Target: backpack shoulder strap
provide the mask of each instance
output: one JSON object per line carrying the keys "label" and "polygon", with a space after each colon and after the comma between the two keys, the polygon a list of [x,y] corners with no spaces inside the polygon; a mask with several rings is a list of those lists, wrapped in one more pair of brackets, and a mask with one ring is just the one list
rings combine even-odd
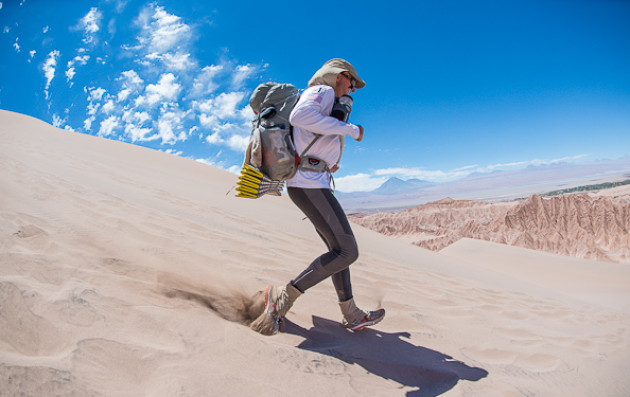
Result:
{"label": "backpack shoulder strap", "polygon": [[305,156],[308,151],[315,143],[321,136],[320,134],[315,134],[315,137],[305,149],[299,156],[300,157],[301,157]]}

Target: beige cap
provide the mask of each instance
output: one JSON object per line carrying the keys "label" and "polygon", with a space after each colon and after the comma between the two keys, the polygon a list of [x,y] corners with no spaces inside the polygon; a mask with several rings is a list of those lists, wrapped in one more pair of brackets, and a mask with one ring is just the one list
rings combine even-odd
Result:
{"label": "beige cap", "polygon": [[343,72],[348,72],[356,81],[356,88],[358,89],[363,88],[366,84],[357,74],[355,68],[350,63],[343,59],[336,58],[328,61],[316,72],[309,82],[309,86],[320,84],[324,81],[329,80],[324,77],[327,75],[336,75]]}

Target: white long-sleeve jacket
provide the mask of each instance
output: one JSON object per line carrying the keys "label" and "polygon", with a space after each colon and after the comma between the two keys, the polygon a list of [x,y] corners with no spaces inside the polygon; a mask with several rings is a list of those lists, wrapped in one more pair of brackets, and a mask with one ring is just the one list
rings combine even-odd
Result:
{"label": "white long-sleeve jacket", "polygon": [[[356,125],[340,121],[330,116],[335,99],[335,93],[332,87],[324,85],[317,85],[308,88],[304,91],[290,115],[289,121],[293,127],[293,138],[298,155],[302,156],[304,151],[315,138],[317,134],[321,135],[305,155],[315,157],[326,162],[330,169],[340,160],[343,141],[341,137],[348,136],[357,139],[361,132]],[[298,170],[295,176],[286,182],[288,187],[312,188],[330,188],[330,177],[328,173]]]}

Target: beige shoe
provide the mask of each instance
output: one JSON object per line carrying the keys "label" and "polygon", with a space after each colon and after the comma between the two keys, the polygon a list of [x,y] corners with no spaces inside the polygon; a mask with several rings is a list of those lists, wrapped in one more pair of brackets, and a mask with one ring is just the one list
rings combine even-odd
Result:
{"label": "beige shoe", "polygon": [[250,325],[250,328],[264,335],[275,335],[279,330],[279,325],[282,319],[288,312],[295,301],[302,293],[289,283],[285,286],[270,286],[266,288],[264,292],[265,308],[264,312]]}
{"label": "beige shoe", "polygon": [[359,309],[352,298],[352,299],[339,303],[342,313],[344,317],[342,321],[343,326],[357,332],[368,326],[374,325],[382,321],[385,316],[385,309],[379,309],[375,311],[365,312]]}

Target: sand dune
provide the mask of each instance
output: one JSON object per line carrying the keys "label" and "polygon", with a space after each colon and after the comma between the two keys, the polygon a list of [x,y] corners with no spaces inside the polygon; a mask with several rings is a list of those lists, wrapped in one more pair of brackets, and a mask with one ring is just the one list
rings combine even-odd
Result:
{"label": "sand dune", "polygon": [[606,275],[593,279],[603,263],[553,255],[530,256],[528,250],[485,242],[462,240],[439,254],[356,226],[361,255],[352,268],[355,298],[362,307],[386,307],[388,317],[375,328],[353,333],[342,328],[333,288],[329,281],[315,287],[297,301],[277,336],[265,337],[247,328],[252,295],[269,283],[284,283],[298,273],[325,248],[315,233],[287,197],[244,200],[227,193],[236,181],[235,175],[189,160],[122,143],[60,130],[28,117],[0,110],[0,396],[271,396],[288,395],[321,396],[630,396],[630,309],[627,304],[630,278],[623,264],[605,263]]}

